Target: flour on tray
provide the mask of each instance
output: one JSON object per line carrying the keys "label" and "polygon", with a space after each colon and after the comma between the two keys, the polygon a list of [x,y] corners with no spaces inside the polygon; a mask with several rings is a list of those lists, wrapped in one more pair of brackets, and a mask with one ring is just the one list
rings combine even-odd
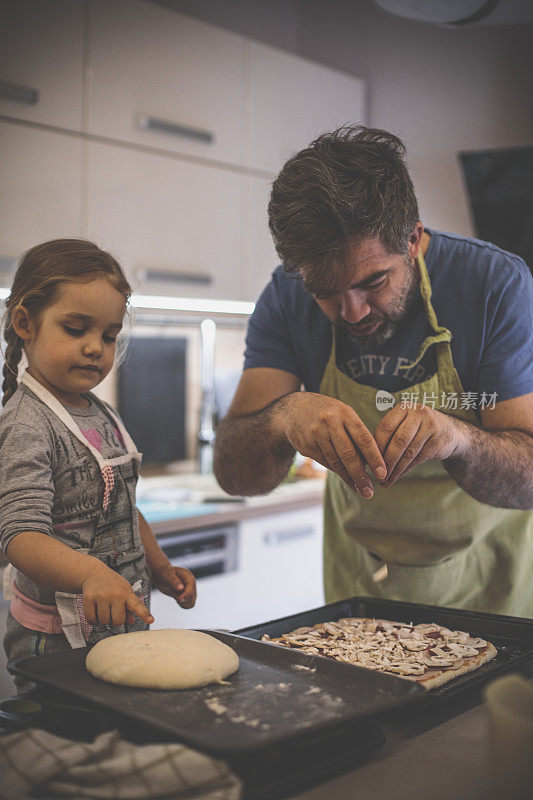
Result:
{"label": "flour on tray", "polygon": [[[248,690],[245,696],[235,696],[232,688],[224,689],[218,688],[211,691],[204,700],[205,705],[217,718],[215,722],[222,720],[264,731],[290,725],[305,727],[314,724],[317,720],[339,716],[345,704],[341,698],[315,686],[291,684],[286,682],[279,682],[270,684],[258,684]],[[313,703],[309,702],[309,695],[313,695]]]}

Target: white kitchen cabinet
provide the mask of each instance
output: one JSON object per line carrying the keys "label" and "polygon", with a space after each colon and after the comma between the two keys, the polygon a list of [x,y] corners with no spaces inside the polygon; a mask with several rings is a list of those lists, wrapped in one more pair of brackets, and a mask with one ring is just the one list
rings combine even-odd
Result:
{"label": "white kitchen cabinet", "polygon": [[[89,132],[118,139],[226,162],[238,163],[242,161],[244,70],[244,38],[151,3],[134,0],[91,0],[89,23],[90,103]],[[181,128],[212,134],[212,141],[191,137]],[[148,118],[152,119],[155,128],[142,128]]]}
{"label": "white kitchen cabinet", "polygon": [[306,509],[289,511],[243,521],[240,526],[243,582],[243,597],[250,611],[249,616],[256,618],[245,625],[273,619],[322,605],[324,601],[322,566],[323,562],[322,549],[322,505],[317,505]]}
{"label": "white kitchen cabinet", "polygon": [[1,4],[0,17],[0,114],[21,119],[81,131],[82,107],[84,0],[12,0]]}
{"label": "white kitchen cabinet", "polygon": [[198,598],[194,609],[184,611],[174,600],[157,591],[152,592],[152,612],[155,618],[152,628],[178,627],[196,628],[211,627],[232,630],[256,624],[322,605],[324,601],[322,571],[322,507],[318,504],[305,509],[272,513],[240,522],[237,570],[203,578],[198,581]]}
{"label": "white kitchen cabinet", "polygon": [[[133,283],[135,290],[181,296],[241,299],[242,243],[241,235],[242,176],[232,171],[203,166],[163,155],[139,152],[129,148],[91,142],[89,146],[88,182],[89,186],[87,235],[105,249],[109,249],[121,261]],[[198,282],[210,277],[210,284]],[[151,280],[142,277],[151,273]]]}
{"label": "white kitchen cabinet", "polygon": [[0,257],[17,257],[26,249],[47,239],[80,236],[81,158],[82,141],[72,136],[32,129],[22,125],[0,122]]}
{"label": "white kitchen cabinet", "polygon": [[364,123],[366,119],[364,82],[352,76],[255,42],[247,41],[247,70],[249,74],[249,107],[247,123],[249,133],[247,137],[246,161],[249,166],[277,173],[288,158],[307,145],[320,134],[347,123]]}
{"label": "white kitchen cabinet", "polygon": [[244,262],[245,284],[249,299],[255,301],[270,279],[272,272],[280,262],[274,246],[268,226],[268,220],[267,209],[270,195],[272,180],[253,176],[245,176],[243,180],[245,197],[244,212],[244,227],[243,231],[245,240],[244,255]]}
{"label": "white kitchen cabinet", "polygon": [[253,604],[250,604],[242,589],[242,573],[236,572],[199,579],[197,583],[198,594],[195,608],[184,610],[171,598],[156,590],[152,592],[151,611],[155,620],[150,628],[155,629],[171,627],[190,628],[219,628],[225,630],[233,630],[261,620],[255,612]]}

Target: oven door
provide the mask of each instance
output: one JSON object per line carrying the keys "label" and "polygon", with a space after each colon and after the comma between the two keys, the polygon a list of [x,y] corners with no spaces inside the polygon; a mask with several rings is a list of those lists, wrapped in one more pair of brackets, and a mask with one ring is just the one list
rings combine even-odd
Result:
{"label": "oven door", "polygon": [[197,601],[193,609],[182,609],[174,599],[156,590],[152,591],[151,610],[155,620],[150,628],[220,628],[229,630],[248,624],[250,617],[243,602],[244,585],[240,555],[240,534],[237,524],[228,524],[185,533],[171,534],[158,538],[158,543],[173,565],[189,568],[196,577],[198,585]]}

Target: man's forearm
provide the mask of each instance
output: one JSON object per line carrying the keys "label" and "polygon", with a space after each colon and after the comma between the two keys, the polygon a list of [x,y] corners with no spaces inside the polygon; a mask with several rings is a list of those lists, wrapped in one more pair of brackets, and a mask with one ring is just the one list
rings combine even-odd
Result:
{"label": "man's forearm", "polygon": [[489,431],[461,421],[455,420],[466,437],[467,444],[458,455],[443,461],[444,468],[456,481],[460,487],[477,500],[492,506],[517,509],[533,509],[533,437],[526,433],[514,430],[504,431]]}
{"label": "man's forearm", "polygon": [[275,416],[280,410],[280,406],[287,396],[274,401],[264,408],[249,414],[224,419],[217,428],[214,455],[214,472],[221,487],[230,494],[254,495],[268,493],[281,482],[289,470],[295,454],[294,450],[279,432],[275,423]]}

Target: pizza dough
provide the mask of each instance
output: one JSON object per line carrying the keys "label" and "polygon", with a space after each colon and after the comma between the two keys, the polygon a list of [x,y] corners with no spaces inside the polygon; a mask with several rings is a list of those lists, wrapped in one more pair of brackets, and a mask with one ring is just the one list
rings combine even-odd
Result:
{"label": "pizza dough", "polygon": [[427,689],[435,688],[461,675],[476,669],[496,656],[498,651],[491,643],[462,631],[454,631],[434,623],[412,624],[369,618],[343,618],[333,622],[320,623],[310,627],[302,627],[273,639],[266,634],[261,639],[314,655],[321,655],[358,666],[391,674],[416,682]]}
{"label": "pizza dough", "polygon": [[115,635],[100,641],[91,649],[86,658],[86,668],[95,677],[111,683],[136,687],[164,689],[185,689],[203,686],[212,683],[219,683],[238,669],[239,661],[237,654],[229,647],[214,637],[194,630],[176,629],[159,629]]}

